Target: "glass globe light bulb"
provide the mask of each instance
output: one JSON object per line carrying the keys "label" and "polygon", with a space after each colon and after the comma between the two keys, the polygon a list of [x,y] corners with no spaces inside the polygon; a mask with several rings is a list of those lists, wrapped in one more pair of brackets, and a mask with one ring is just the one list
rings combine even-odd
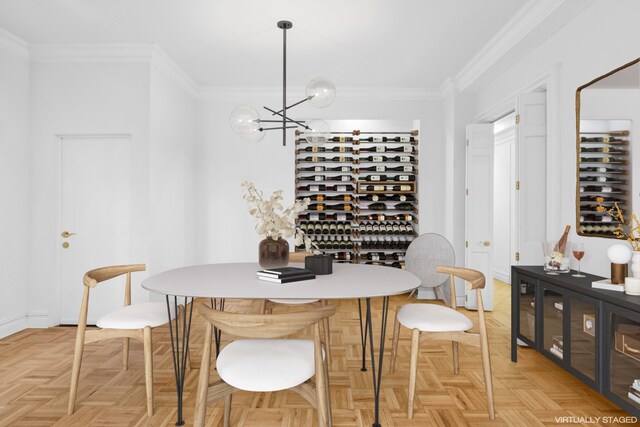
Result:
{"label": "glass globe light bulb", "polygon": [[607,251],[607,255],[611,262],[617,264],[625,264],[629,262],[632,256],[631,249],[627,245],[621,244],[613,244]]}
{"label": "glass globe light bulb", "polygon": [[234,131],[242,136],[246,134],[263,133],[258,130],[261,126],[259,119],[259,113],[252,107],[244,105],[240,106],[237,106],[231,113],[229,120],[231,126]]}
{"label": "glass globe light bulb", "polygon": [[307,86],[305,91],[310,104],[314,107],[319,108],[324,108],[330,105],[334,100],[336,93],[336,89],[333,83],[328,79],[324,77],[317,77],[310,81]]}
{"label": "glass globe light bulb", "polygon": [[317,146],[322,145],[327,142],[330,138],[330,129],[328,123],[323,120],[316,119],[307,122],[306,124],[309,129],[306,129],[304,133],[305,139],[312,145]]}

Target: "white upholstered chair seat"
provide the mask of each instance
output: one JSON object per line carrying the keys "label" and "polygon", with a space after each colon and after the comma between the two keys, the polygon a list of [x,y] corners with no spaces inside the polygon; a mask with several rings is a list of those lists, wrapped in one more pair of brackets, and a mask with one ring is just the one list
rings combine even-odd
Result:
{"label": "white upholstered chair seat", "polygon": [[281,304],[291,304],[289,305],[307,304],[314,303],[319,301],[319,299],[307,299],[300,298],[296,299],[269,299],[269,301],[274,303]]}
{"label": "white upholstered chair seat", "polygon": [[315,374],[314,353],[314,344],[313,340],[289,339],[242,339],[231,342],[223,348],[218,357],[216,363],[217,372],[225,383],[242,390],[257,392],[268,392],[282,390],[294,387],[311,378]]}
{"label": "white upholstered chair seat", "polygon": [[404,326],[410,329],[417,329],[423,332],[466,331],[473,328],[473,323],[468,317],[461,313],[448,307],[434,304],[424,303],[418,304],[409,304],[400,308],[397,314],[398,321]]}
{"label": "white upholstered chair seat", "polygon": [[[167,323],[167,306],[165,302],[149,302],[125,306],[118,310],[107,314],[99,318],[96,324],[99,328],[112,329],[143,329],[147,326],[156,327]],[[175,316],[175,311],[173,306],[170,306],[172,320]]]}

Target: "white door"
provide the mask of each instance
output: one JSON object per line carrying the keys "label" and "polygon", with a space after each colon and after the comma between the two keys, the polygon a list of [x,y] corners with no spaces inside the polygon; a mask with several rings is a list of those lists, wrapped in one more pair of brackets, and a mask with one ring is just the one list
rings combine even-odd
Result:
{"label": "white door", "polygon": [[511,268],[517,248],[515,186],[516,180],[515,113],[508,116],[501,126],[508,123],[507,127],[502,128],[494,133],[494,192],[493,239],[492,243],[493,251],[493,270],[494,278],[506,283],[510,283]]}
{"label": "white door", "polygon": [[[493,234],[493,182],[494,128],[493,124],[472,124],[467,126],[466,133],[467,142],[466,155],[466,192],[465,215],[465,266],[483,272],[486,279],[486,284],[482,294],[485,309],[491,310],[493,306],[493,280],[491,239]],[[465,307],[476,310],[477,304],[475,290],[466,292]]]}
{"label": "white door", "polygon": [[[131,263],[130,256],[131,233],[130,226],[130,156],[131,138],[85,137],[61,137],[61,227],[59,231],[60,257],[60,292],[61,324],[77,324],[83,289],[82,279],[85,272],[98,267]],[[91,290],[89,305],[88,323],[94,325],[99,316],[123,306],[124,284],[113,282]]]}
{"label": "white door", "polygon": [[517,251],[513,256],[513,264],[530,265],[543,265],[543,254],[541,244],[546,238],[547,223],[546,200],[547,177],[546,162],[547,129],[546,124],[546,93],[530,93],[518,96],[517,105],[516,146],[517,168],[516,174],[519,190],[516,191]]}

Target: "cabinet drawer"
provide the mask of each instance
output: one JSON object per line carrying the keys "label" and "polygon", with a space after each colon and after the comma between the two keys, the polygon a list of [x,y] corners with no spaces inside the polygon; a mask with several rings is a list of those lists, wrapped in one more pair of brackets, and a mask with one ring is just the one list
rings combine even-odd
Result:
{"label": "cabinet drawer", "polygon": [[634,332],[630,332],[618,331],[615,332],[615,349],[619,352],[624,354],[640,362],[640,332],[636,328]]}

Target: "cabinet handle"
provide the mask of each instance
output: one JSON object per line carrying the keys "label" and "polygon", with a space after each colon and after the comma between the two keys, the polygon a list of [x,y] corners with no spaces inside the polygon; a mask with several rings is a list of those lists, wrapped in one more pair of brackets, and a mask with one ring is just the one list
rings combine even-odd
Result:
{"label": "cabinet handle", "polygon": [[640,350],[635,349],[631,347],[626,343],[624,343],[624,349],[632,353],[639,354],[640,352]]}

